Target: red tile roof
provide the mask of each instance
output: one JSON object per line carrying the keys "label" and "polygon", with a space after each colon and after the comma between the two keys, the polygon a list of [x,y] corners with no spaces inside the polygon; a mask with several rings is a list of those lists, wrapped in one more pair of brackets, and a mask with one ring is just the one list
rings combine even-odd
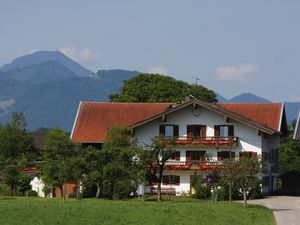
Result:
{"label": "red tile roof", "polygon": [[280,126],[282,114],[282,103],[248,103],[228,103],[220,104],[220,103],[216,105],[218,105],[230,111],[243,116],[257,123],[272,129],[272,130],[276,131],[280,131]]}
{"label": "red tile roof", "polygon": [[[175,103],[114,103],[92,102],[82,102],[80,107],[71,136],[72,140],[76,142],[103,142],[108,128],[114,125],[123,126],[129,126],[148,119],[156,115],[164,112],[168,107]],[[235,104],[215,104],[222,108],[251,120],[263,126],[270,128],[275,131],[279,131],[280,128],[282,105],[281,103],[274,103],[242,104]]]}
{"label": "red tile roof", "polygon": [[74,129],[71,135],[72,140],[76,142],[103,142],[108,128],[114,125],[123,126],[128,126],[149,118],[166,110],[172,103],[115,103],[93,102],[84,102],[81,103]]}

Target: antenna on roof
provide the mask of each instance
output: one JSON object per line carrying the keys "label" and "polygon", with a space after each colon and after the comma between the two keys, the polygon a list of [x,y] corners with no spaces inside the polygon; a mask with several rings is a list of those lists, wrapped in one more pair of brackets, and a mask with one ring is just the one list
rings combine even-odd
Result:
{"label": "antenna on roof", "polygon": [[198,85],[198,81],[200,81],[200,79],[197,75],[193,77],[195,80],[195,84]]}

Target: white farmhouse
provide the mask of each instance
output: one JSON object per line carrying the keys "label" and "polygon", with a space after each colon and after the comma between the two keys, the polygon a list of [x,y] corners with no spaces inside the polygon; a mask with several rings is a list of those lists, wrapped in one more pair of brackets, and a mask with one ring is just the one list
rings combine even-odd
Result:
{"label": "white farmhouse", "polygon": [[[246,104],[228,104],[208,103],[196,99],[192,99],[186,102],[178,104],[172,103],[115,103],[93,102],[81,102],[79,106],[71,135],[72,141],[81,143],[85,146],[92,145],[98,147],[104,142],[107,129],[114,125],[130,127],[139,145],[144,147],[150,144],[153,137],[162,136],[166,141],[175,138],[176,148],[176,153],[173,158],[168,161],[162,188],[173,190],[178,194],[191,194],[193,190],[191,183],[192,177],[199,174],[208,173],[213,170],[219,168],[223,160],[230,157],[240,157],[247,154],[255,157],[262,155],[271,162],[271,167],[267,173],[263,175],[262,184],[264,193],[276,191],[279,173],[278,166],[278,153],[280,145],[280,136],[286,133],[287,127],[284,104],[280,103]],[[156,183],[149,184],[155,191]]]}

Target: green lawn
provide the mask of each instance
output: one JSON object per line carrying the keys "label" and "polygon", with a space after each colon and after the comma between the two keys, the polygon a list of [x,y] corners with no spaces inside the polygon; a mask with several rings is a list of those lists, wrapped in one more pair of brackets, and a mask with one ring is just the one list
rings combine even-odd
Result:
{"label": "green lawn", "polygon": [[188,198],[177,198],[159,203],[154,201],[147,201],[143,203],[136,200],[122,201],[116,201],[89,199],[85,199],[80,201],[72,200],[63,201],[55,199],[29,198],[0,198],[0,225],[11,225],[20,224],[25,225],[30,224],[34,225],[45,224],[53,225],[64,224],[78,224],[82,225],[95,224],[109,224],[116,225],[120,224],[137,225],[177,225],[181,224],[190,225],[211,225],[227,225],[274,225],[275,223],[271,210],[260,206],[250,206],[246,209],[239,203],[233,203],[223,202],[217,203],[201,201]]}

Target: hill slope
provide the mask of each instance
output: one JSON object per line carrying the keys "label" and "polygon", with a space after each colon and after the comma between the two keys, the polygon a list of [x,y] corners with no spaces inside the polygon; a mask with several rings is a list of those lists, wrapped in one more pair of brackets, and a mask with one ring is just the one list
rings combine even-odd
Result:
{"label": "hill slope", "polygon": [[21,69],[32,65],[39,64],[43,63],[47,61],[55,61],[63,65],[73,72],[80,76],[90,76],[94,73],[90,71],[83,67],[79,64],[62,53],[58,51],[37,51],[37,52],[19,57],[14,60],[10,63],[6,64],[0,68],[0,71],[5,72],[9,70],[13,70],[18,68]]}

